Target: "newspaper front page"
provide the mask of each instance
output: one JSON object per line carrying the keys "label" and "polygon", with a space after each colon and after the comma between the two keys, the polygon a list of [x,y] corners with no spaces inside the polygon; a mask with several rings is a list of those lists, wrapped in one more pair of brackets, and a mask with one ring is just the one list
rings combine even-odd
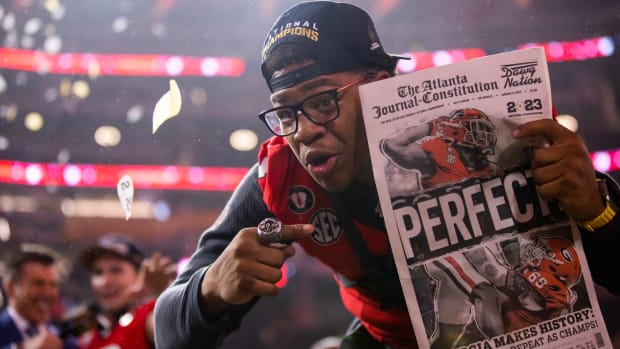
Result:
{"label": "newspaper front page", "polygon": [[544,348],[582,349],[612,347],[598,304],[577,228],[557,204],[543,201],[538,195],[531,175],[530,162],[533,149],[548,146],[546,139],[515,140],[510,133],[520,124],[543,118],[551,118],[552,106],[547,65],[542,48],[532,48],[495,55],[398,76],[364,85],[360,89],[365,124],[381,206],[405,298],[420,348],[496,348],[519,349]]}

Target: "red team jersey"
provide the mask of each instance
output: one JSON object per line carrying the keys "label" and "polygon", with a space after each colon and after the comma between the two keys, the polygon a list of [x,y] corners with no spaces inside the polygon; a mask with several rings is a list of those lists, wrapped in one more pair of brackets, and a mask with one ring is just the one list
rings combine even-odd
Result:
{"label": "red team jersey", "polygon": [[485,177],[493,175],[493,171],[488,164],[482,168],[476,169],[466,166],[456,148],[439,136],[435,136],[437,133],[437,120],[432,125],[431,136],[422,139],[417,141],[418,145],[420,146],[435,165],[436,169],[435,173],[431,175],[422,173],[422,185],[426,189],[439,185],[461,181],[468,178],[479,177]]}
{"label": "red team jersey", "polygon": [[[328,193],[313,180],[292,153],[284,138],[274,137],[262,145],[259,155],[259,183],[263,191],[263,199],[270,211],[285,224],[309,223],[314,225],[316,231],[309,237],[297,241],[308,254],[318,259],[333,270],[351,280],[360,280],[363,276],[359,260],[345,234]],[[337,279],[340,289],[340,293],[344,304],[350,313],[359,319],[374,337],[396,349],[410,349],[416,347],[416,341],[407,310],[405,306],[391,309],[380,309],[379,302],[375,296],[358,287],[346,287]],[[387,254],[389,246],[386,233],[355,221],[353,221],[371,253],[378,256]]]}
{"label": "red team jersey", "polygon": [[99,349],[104,348],[129,349],[152,349],[146,336],[145,327],[147,317],[154,309],[155,299],[139,306],[126,315],[132,317],[127,319],[127,322],[122,325],[118,323],[114,325],[109,335],[104,338],[102,338],[98,330],[90,330],[80,337],[78,342],[81,349]]}

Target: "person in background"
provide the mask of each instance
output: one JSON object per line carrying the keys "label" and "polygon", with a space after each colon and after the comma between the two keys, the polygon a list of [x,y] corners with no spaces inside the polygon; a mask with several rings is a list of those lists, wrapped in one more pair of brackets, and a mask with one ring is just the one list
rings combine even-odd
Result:
{"label": "person in background", "polygon": [[59,288],[60,276],[53,255],[37,252],[20,250],[8,261],[6,273],[3,277],[4,288],[6,292],[8,305],[0,313],[0,349],[31,348],[51,349],[60,348],[72,348],[69,344],[65,345],[62,340],[57,334],[57,328],[50,323],[51,316],[53,307],[59,299]]}
{"label": "person in background", "polygon": [[95,245],[84,250],[80,256],[80,263],[87,268],[90,274],[90,281],[96,304],[87,309],[91,314],[92,321],[81,319],[82,323],[91,323],[95,325],[78,336],[78,343],[81,348],[93,349],[110,347],[126,349],[154,348],[153,310],[156,298],[169,284],[176,274],[176,267],[169,258],[155,252],[148,259],[142,248],[132,239],[124,235],[113,233],[101,237]]}
{"label": "person in background", "polygon": [[[398,57],[385,53],[369,14],[354,5],[327,1],[301,2],[283,13],[268,32],[261,55],[261,70],[271,93],[272,107],[258,115],[274,135],[261,146],[256,164],[238,186],[217,221],[202,234],[195,252],[181,275],[158,299],[155,314],[157,349],[216,348],[239,327],[244,316],[262,296],[278,295],[276,283],[282,276],[280,268],[285,261],[296,253],[293,246],[272,244],[294,241],[307,253],[332,269],[345,307],[355,318],[341,344],[341,348],[377,348],[408,349],[416,347],[416,340],[394,263],[379,206],[357,86],[393,76]],[[513,131],[513,138],[544,136],[551,146],[533,152],[532,175],[542,199],[556,202],[582,226],[582,238],[594,280],[616,294],[620,294],[620,280],[611,266],[617,264],[616,251],[620,238],[620,225],[614,204],[619,202],[618,187],[611,179],[595,173],[586,146],[577,134],[549,119],[526,123]],[[277,228],[266,235],[264,219],[277,217],[283,224],[272,221],[268,226]],[[610,195],[601,195],[598,184],[606,184]]]}

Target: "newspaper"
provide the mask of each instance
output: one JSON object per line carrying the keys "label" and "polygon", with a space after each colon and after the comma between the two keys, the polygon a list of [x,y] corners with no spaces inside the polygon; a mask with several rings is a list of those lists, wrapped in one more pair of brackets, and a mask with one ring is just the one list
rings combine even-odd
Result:
{"label": "newspaper", "polygon": [[543,348],[612,348],[611,342],[598,304],[579,233],[574,224],[556,203],[546,202],[538,195],[531,174],[530,161],[533,150],[549,145],[544,138],[516,140],[510,134],[519,124],[552,116],[552,109],[549,78],[544,52],[540,47],[494,55],[381,80],[359,87],[373,168],[382,210],[405,298],[420,348],[501,348],[520,349]]}

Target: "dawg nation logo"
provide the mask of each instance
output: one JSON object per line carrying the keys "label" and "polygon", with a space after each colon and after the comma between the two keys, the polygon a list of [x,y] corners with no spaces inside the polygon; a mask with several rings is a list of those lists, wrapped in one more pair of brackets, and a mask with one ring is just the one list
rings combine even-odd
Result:
{"label": "dawg nation logo", "polygon": [[511,87],[517,87],[527,85],[537,84],[542,83],[542,77],[534,77],[538,63],[537,61],[528,61],[530,62],[525,62],[502,65],[501,66],[502,75],[499,77],[505,78],[504,88]]}

